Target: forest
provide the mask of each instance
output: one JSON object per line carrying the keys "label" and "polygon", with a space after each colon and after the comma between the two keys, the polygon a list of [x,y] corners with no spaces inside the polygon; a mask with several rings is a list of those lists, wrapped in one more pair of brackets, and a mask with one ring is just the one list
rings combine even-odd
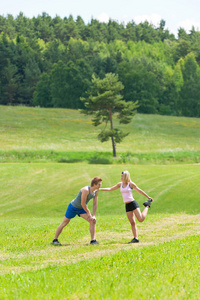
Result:
{"label": "forest", "polygon": [[11,15],[0,16],[0,105],[20,105],[61,108],[82,109],[84,104],[79,98],[86,97],[91,87],[91,80],[93,75],[102,79],[109,73],[116,74],[123,85],[123,98],[127,101],[138,102],[138,113],[196,117],[200,117],[200,32],[193,27],[188,34],[183,28],[179,28],[176,37],[166,29],[166,22],[161,20],[158,28],[146,21],[137,25],[134,21],[124,24],[110,19],[108,23],[101,22],[93,18],[87,25],[79,15],[75,20],[72,15],[64,18],[57,16],[53,18],[45,13],[29,19],[21,12],[16,18]]}

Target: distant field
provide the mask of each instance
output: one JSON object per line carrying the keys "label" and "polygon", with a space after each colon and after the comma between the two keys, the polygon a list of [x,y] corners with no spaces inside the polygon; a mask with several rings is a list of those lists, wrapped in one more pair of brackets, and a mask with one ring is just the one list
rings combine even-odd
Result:
{"label": "distant field", "polygon": [[[73,152],[74,151],[95,151],[102,152],[100,151],[111,152],[111,142],[102,143],[97,140],[97,136],[100,130],[100,127],[94,127],[89,116],[84,116],[75,110],[61,109],[27,108],[29,107],[10,107],[0,106],[0,150],[48,150]],[[151,152],[161,152],[187,150],[191,151],[196,150],[200,151],[200,119],[179,117],[174,117],[155,115],[145,115],[137,114],[129,125],[120,125],[126,131],[131,133],[125,138],[123,143],[117,145],[117,151],[121,153],[129,151],[136,153]]]}

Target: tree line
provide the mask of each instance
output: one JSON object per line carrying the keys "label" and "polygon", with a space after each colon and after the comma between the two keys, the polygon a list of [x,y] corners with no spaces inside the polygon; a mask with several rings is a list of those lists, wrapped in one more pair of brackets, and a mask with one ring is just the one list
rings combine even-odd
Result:
{"label": "tree line", "polygon": [[161,20],[158,28],[146,21],[137,25],[132,21],[125,25],[111,20],[107,24],[94,19],[86,25],[79,15],[75,21],[71,15],[62,19],[57,15],[54,19],[45,13],[37,17],[27,18],[21,13],[15,19],[12,15],[0,16],[0,105],[23,105],[47,107],[58,107],[78,109],[82,109],[84,105],[80,98],[85,97],[91,87],[92,75],[102,79],[109,73],[116,74],[123,85],[123,98],[127,101],[138,102],[138,112],[143,113],[174,115],[196,117],[200,117],[200,32],[192,28],[189,34],[184,29],[179,28],[177,38],[165,28],[165,21]]}

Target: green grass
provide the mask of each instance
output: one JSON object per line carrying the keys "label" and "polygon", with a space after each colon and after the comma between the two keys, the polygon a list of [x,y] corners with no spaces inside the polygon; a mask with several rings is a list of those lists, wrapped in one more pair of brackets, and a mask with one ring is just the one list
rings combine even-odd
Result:
{"label": "green grass", "polygon": [[[200,214],[199,196],[200,192],[200,167],[199,163],[200,151],[200,119],[147,115],[136,115],[131,124],[123,128],[131,132],[123,143],[117,146],[118,159],[112,159],[111,142],[102,144],[96,139],[99,129],[92,126],[90,119],[73,110],[31,108],[21,107],[0,107],[0,263],[0,299],[71,299],[137,299],[196,300],[200,298],[199,278]],[[97,246],[90,246],[89,224],[76,216],[63,231],[59,239],[63,244],[62,248],[50,245],[56,229],[62,220],[68,204],[74,198],[81,187],[88,184],[93,176],[100,176],[103,180],[103,186],[111,186],[120,181],[120,175],[123,170],[129,170],[133,181],[155,199],[144,223],[137,222],[140,244],[127,244],[132,238],[131,228],[125,213],[123,201],[119,190],[110,193],[100,192],[98,201],[96,238],[101,243]],[[141,208],[145,198],[137,192],[133,193]],[[88,206],[92,210],[92,202]]]}
{"label": "green grass", "polygon": [[5,151],[0,149],[0,163],[9,162],[23,162],[27,163],[36,162],[50,162],[69,163],[86,162],[92,164],[116,164],[127,163],[136,165],[137,164],[161,164],[198,163],[200,160],[200,151],[172,151],[166,152],[144,153],[134,153],[130,152],[122,153],[118,153],[118,158],[113,158],[112,152],[100,152],[96,151],[84,152],[60,152],[52,150],[13,150]]}
{"label": "green grass", "polygon": [[[138,166],[128,165],[90,165],[82,163],[76,164],[64,164],[46,163],[30,164],[0,164],[0,170],[1,174],[0,181],[1,188],[0,201],[0,217],[11,217],[40,216],[44,217],[53,216],[63,216],[66,207],[70,201],[74,198],[81,187],[90,183],[90,179],[95,176],[100,176],[103,180],[103,186],[111,186],[120,181],[120,173],[125,169],[129,170],[133,181],[140,187],[148,192],[155,200],[156,204],[153,210],[154,213],[159,214],[163,211],[169,213],[182,213],[195,214],[199,213],[199,201],[200,187],[199,183],[200,177],[200,165],[172,165],[154,166],[142,165]],[[118,190],[111,193],[105,192],[101,192],[99,204],[99,212],[103,215],[111,214],[118,215],[125,210]],[[133,193],[141,206],[144,198],[142,195]]]}
{"label": "green grass", "polygon": [[[1,209],[0,222],[0,254],[1,258],[0,299],[55,299],[55,295],[59,299],[134,299],[199,299],[200,289],[198,284],[199,260],[200,214],[199,199],[200,188],[199,184],[200,174],[199,170],[200,165],[169,165],[161,166],[105,165],[40,163],[34,164],[19,163],[19,164],[0,164],[1,177],[0,204]],[[98,175],[103,178],[103,186],[112,185],[119,181],[120,172],[127,168],[131,173],[134,181],[155,199],[144,223],[137,223],[139,233],[140,243],[136,245],[128,244],[132,237],[130,225],[125,214],[124,207],[119,190],[110,193],[100,192],[98,204],[96,236],[100,243],[97,247],[90,246],[89,227],[87,222],[77,217],[71,221],[60,237],[63,247],[55,247],[50,244],[53,238],[56,228],[62,220],[68,203],[73,199],[80,187],[88,183],[91,177]],[[139,194],[133,193],[142,210],[142,203],[145,198]],[[93,204],[89,203],[90,210]]]}
{"label": "green grass", "polygon": [[3,276],[2,281],[4,288],[4,295],[9,299],[25,299],[25,297],[32,299],[45,299],[48,293],[48,299],[90,299],[191,299],[199,299],[200,295],[199,282],[199,255],[196,251],[200,245],[198,237],[193,237],[158,245],[139,249],[123,250],[115,254],[109,256],[105,255],[100,257],[63,266],[49,266],[41,270],[21,273],[13,273]]}
{"label": "green grass", "polygon": [[[102,127],[96,127],[92,126],[91,117],[80,114],[77,110],[57,109],[31,108],[25,107],[10,107],[0,106],[0,162],[15,162],[22,161],[26,162],[35,161],[50,161],[75,162],[85,160],[91,163],[102,163],[117,162],[112,160],[112,147],[110,141],[103,143],[97,140],[97,136]],[[124,131],[129,132],[123,143],[117,144],[118,163],[127,162],[135,164],[148,162],[153,163],[180,162],[199,162],[200,156],[200,119],[179,117],[174,117],[154,115],[145,115],[137,114],[129,125],[120,125]]]}
{"label": "green grass", "polygon": [[[88,226],[83,220],[77,219],[75,224],[70,226],[63,235],[62,239],[67,240],[63,247],[55,247],[50,245],[51,232],[53,228],[53,222],[59,221],[54,218],[33,218],[31,224],[29,219],[6,221],[1,227],[5,231],[7,227],[7,243],[3,243],[4,254],[1,261],[0,299],[55,299],[55,295],[59,299],[182,299],[198,299],[200,295],[199,280],[199,232],[200,225],[199,220],[199,214],[197,217],[174,215],[172,219],[166,214],[156,218],[151,214],[146,221],[146,225],[140,223],[139,230],[141,235],[141,243],[136,245],[127,244],[127,240],[131,239],[130,229],[124,216],[120,217],[100,216],[98,225],[99,229],[97,233],[101,242],[99,246],[95,247],[88,245]],[[12,229],[13,221],[15,225]]]}

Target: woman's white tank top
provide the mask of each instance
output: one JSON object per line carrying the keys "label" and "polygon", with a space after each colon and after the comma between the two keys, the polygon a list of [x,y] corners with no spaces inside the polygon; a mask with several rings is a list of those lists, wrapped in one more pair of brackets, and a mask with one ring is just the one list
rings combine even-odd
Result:
{"label": "woman's white tank top", "polygon": [[120,190],[121,191],[124,203],[135,201],[134,200],[132,193],[132,189],[129,184],[129,182],[125,188],[123,188],[123,183],[121,183]]}

